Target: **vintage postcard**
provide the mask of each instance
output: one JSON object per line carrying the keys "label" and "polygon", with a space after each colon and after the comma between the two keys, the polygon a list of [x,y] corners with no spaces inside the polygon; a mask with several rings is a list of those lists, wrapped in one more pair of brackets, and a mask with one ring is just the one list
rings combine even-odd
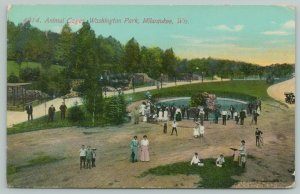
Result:
{"label": "vintage postcard", "polygon": [[8,5],[7,10],[7,185],[11,188],[201,188],[215,189],[224,188],[293,188],[295,181],[295,8],[291,6],[254,6],[154,5]]}

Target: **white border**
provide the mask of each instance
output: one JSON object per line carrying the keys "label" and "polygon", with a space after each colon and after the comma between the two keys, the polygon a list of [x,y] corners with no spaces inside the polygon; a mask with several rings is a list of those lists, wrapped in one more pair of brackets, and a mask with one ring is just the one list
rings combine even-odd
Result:
{"label": "white border", "polygon": [[[84,189],[7,189],[6,185],[6,123],[6,48],[6,6],[9,4],[112,4],[148,4],[157,5],[161,4],[168,5],[193,5],[197,4],[210,5],[291,5],[296,6],[296,30],[297,34],[296,43],[296,48],[299,43],[298,39],[299,35],[297,29],[299,25],[299,10],[300,0],[203,0],[199,1],[195,0],[43,0],[45,1],[37,0],[0,0],[0,193],[15,194],[19,193],[25,194],[29,194],[41,193],[45,194],[54,193],[59,194],[68,192],[72,192],[72,194],[85,193],[117,193],[122,192],[127,194],[138,193],[149,193],[153,192],[161,193],[165,193],[165,192],[174,194],[184,192],[194,193],[205,192],[206,194],[219,193],[248,193],[256,192],[257,194],[262,193],[299,193],[299,187],[295,187],[295,189],[276,189],[254,190],[212,190],[180,189],[168,189],[160,190],[158,189],[154,190],[150,189],[146,190],[136,189],[108,189],[102,190],[96,189],[92,190]],[[299,106],[296,107],[296,139],[300,138],[297,129],[300,123],[297,120],[299,113]],[[299,142],[296,141],[296,161],[299,161],[299,156],[298,152],[299,148]],[[296,83],[298,82],[298,76],[300,76],[298,67],[296,67]],[[299,57],[296,56],[296,63],[299,63]],[[299,104],[299,101],[296,94],[296,104]],[[299,168],[296,168],[296,174],[299,175]],[[296,84],[296,90],[298,92],[298,84]],[[296,54],[298,54],[296,49]]]}

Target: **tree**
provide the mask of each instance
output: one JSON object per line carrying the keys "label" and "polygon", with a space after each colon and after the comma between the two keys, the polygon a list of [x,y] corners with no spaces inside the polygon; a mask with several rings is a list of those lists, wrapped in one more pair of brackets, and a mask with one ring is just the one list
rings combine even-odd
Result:
{"label": "tree", "polygon": [[155,47],[151,48],[142,47],[141,52],[141,65],[142,71],[148,74],[148,76],[156,80],[159,79],[162,71],[162,56],[163,52],[159,47]]}
{"label": "tree", "polygon": [[168,49],[166,49],[164,53],[163,52],[162,61],[162,71],[165,75],[166,74],[171,77],[174,77],[176,73],[176,65],[177,61],[176,60],[175,55],[172,48]]}
{"label": "tree", "polygon": [[70,27],[68,24],[65,24],[62,29],[61,32],[58,42],[57,46],[56,47],[55,58],[58,63],[68,68],[69,68],[73,65],[74,61],[74,43],[73,36],[74,36]]}
{"label": "tree", "polygon": [[139,72],[140,68],[140,48],[138,42],[133,38],[126,43],[124,52],[123,63],[124,68],[126,72],[130,73],[134,73]]}
{"label": "tree", "polygon": [[101,72],[99,63],[97,63],[96,48],[96,39],[94,31],[91,28],[89,22],[83,22],[82,27],[78,31],[75,36],[76,40],[76,52],[75,65],[73,69],[75,72],[75,76],[85,79],[84,80],[82,93],[84,101],[84,105],[89,113],[93,113],[97,116],[101,115],[103,108],[103,103],[102,88],[99,82],[99,75]]}

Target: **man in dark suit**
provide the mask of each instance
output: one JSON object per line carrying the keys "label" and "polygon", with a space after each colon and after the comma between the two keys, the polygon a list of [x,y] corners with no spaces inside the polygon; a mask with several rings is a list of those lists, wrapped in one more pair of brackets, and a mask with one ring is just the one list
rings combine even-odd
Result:
{"label": "man in dark suit", "polygon": [[54,121],[54,117],[56,109],[55,108],[53,105],[51,105],[48,110],[48,123],[50,121]]}
{"label": "man in dark suit", "polygon": [[244,119],[246,118],[246,114],[245,110],[241,110],[240,113],[240,124],[243,125],[244,125]]}
{"label": "man in dark suit", "polygon": [[26,108],[25,107],[28,117],[28,121],[31,120],[33,120],[33,108],[31,103],[27,105]]}
{"label": "man in dark suit", "polygon": [[66,113],[67,107],[63,101],[62,103],[59,109],[60,109],[61,113],[61,120],[64,120],[65,119],[65,115]]}

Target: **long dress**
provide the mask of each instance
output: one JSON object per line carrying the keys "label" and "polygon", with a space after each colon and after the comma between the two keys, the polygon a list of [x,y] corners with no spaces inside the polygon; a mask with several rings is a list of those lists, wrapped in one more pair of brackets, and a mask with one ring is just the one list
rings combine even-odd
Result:
{"label": "long dress", "polygon": [[163,117],[163,121],[168,121],[168,111],[166,110],[165,109]]}
{"label": "long dress", "polygon": [[161,121],[163,120],[163,113],[161,109],[159,112],[158,120]]}
{"label": "long dress", "polygon": [[131,159],[133,159],[135,161],[139,160],[138,159],[138,153],[139,141],[134,139],[133,139],[130,144],[131,152]]}
{"label": "long dress", "polygon": [[149,152],[148,147],[149,149],[149,141],[147,139],[143,139],[142,141],[141,139],[141,149],[140,160],[143,161],[150,161]]}

